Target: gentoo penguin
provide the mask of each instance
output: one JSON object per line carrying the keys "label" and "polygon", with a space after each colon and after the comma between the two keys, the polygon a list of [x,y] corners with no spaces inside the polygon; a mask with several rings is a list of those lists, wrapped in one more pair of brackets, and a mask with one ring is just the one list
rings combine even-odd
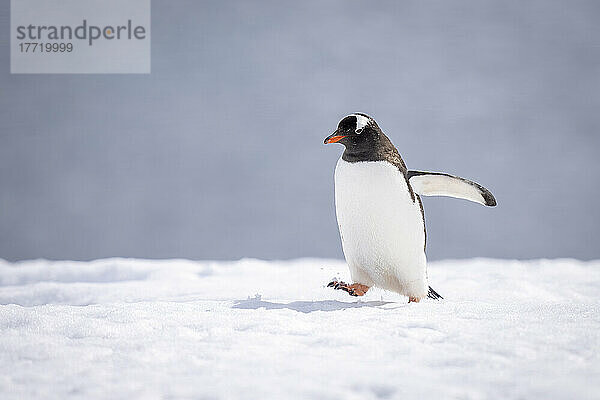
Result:
{"label": "gentoo penguin", "polygon": [[362,296],[373,286],[396,292],[408,297],[410,302],[417,302],[426,296],[435,299],[442,298],[428,284],[426,265],[426,232],[423,207],[420,196],[447,196],[469,200],[488,206],[496,206],[496,200],[490,192],[479,184],[463,178],[443,173],[408,170],[398,151],[372,118],[362,113],[354,113],[343,118],[339,123],[336,131],[324,140],[324,144],[339,143],[345,145],[345,150],[338,162],[335,171],[335,201],[337,218],[343,251],[354,283],[350,284],[336,281],[329,282],[328,286],[343,290],[354,296]]}

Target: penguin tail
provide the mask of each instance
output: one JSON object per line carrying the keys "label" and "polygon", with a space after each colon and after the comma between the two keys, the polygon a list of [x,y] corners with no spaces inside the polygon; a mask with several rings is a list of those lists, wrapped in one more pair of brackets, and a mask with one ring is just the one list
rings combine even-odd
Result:
{"label": "penguin tail", "polygon": [[444,298],[440,295],[433,289],[429,286],[429,288],[428,292],[427,297],[436,300],[442,299]]}

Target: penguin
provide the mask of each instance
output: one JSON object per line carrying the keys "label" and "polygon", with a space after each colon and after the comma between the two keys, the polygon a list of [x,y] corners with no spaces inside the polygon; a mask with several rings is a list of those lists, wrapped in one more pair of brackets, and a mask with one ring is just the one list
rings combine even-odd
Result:
{"label": "penguin", "polygon": [[490,207],[496,206],[496,200],[490,191],[475,182],[445,173],[408,170],[397,149],[383,132],[373,118],[363,113],[354,113],[343,118],[335,131],[324,140],[324,144],[341,143],[345,148],[335,167],[335,208],[343,252],[353,281],[352,285],[335,280],[328,283],[328,287],[345,291],[352,296],[362,296],[372,287],[377,287],[407,296],[410,302],[419,302],[422,298],[442,299],[440,295],[429,286],[426,265],[426,231],[423,205],[420,196],[446,196],[468,200]]}

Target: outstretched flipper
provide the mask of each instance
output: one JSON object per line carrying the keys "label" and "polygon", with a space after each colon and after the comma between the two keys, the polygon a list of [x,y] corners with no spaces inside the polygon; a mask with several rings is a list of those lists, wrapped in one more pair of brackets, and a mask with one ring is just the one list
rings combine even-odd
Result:
{"label": "outstretched flipper", "polygon": [[490,191],[477,183],[463,178],[443,173],[408,170],[407,175],[410,183],[413,189],[417,194],[425,196],[445,196],[464,199],[488,206],[496,206],[496,200]]}

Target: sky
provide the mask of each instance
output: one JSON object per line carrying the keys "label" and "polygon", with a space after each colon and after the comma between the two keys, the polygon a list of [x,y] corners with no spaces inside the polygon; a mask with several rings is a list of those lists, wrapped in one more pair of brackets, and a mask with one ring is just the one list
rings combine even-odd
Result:
{"label": "sky", "polygon": [[322,144],[343,116],[358,111],[371,115],[396,146],[410,169],[441,171],[472,179],[489,188],[499,203],[494,209],[450,198],[424,198],[428,236],[428,259],[480,257],[599,259],[600,213],[595,201],[600,197],[600,132],[600,3],[592,1],[457,1],[385,1],[375,4],[366,1],[244,2],[152,1],[151,73],[146,75],[26,75],[10,74],[9,43],[9,1],[0,1],[0,257],[11,261],[38,258],[85,260],[114,256],[149,258],[233,259],[248,257],[279,259],[302,257],[343,257],[335,218],[333,172],[343,147]]}

